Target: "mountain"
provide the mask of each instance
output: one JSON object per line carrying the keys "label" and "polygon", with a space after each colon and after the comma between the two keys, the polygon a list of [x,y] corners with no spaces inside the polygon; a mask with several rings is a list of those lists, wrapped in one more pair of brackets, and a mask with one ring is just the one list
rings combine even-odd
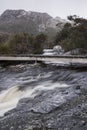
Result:
{"label": "mountain", "polygon": [[0,17],[0,32],[11,33],[15,33],[26,32],[32,34],[37,34],[41,32],[52,33],[52,34],[61,29],[66,21],[61,19],[61,18],[58,17],[54,18],[49,15],[50,14],[44,13],[36,12],[21,10],[6,10]]}

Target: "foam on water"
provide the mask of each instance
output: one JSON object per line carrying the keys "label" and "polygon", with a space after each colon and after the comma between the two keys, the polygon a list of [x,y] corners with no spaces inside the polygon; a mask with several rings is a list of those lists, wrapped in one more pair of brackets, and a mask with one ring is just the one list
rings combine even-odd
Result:
{"label": "foam on water", "polygon": [[52,90],[56,88],[66,87],[70,87],[68,85],[64,84],[56,83],[47,82],[43,83],[39,85],[35,86],[37,87],[31,88],[29,86],[29,88],[22,90],[20,90],[18,86],[15,86],[6,90],[1,92],[0,95],[0,116],[3,116],[5,112],[6,112],[16,107],[19,100],[22,98],[30,97],[33,98],[37,95],[39,94],[37,93],[41,91],[45,90],[43,91],[47,90],[45,91],[50,90]]}

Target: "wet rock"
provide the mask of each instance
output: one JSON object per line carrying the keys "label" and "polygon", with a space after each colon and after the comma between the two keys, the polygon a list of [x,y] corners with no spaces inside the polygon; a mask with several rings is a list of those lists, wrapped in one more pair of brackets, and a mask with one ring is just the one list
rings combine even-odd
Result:
{"label": "wet rock", "polygon": [[[29,98],[29,97],[21,99],[18,103],[16,108],[13,109],[4,114],[6,115],[2,117],[0,117],[0,130],[87,130],[87,87],[86,82],[87,76],[87,72],[78,71],[74,70],[67,70],[63,69],[53,68],[53,66],[46,68],[47,66],[43,68],[39,66],[34,66],[30,67],[29,65],[28,69],[26,66],[26,71],[24,71],[20,73],[20,70],[16,75],[13,71],[15,70],[11,70],[12,74],[9,76],[8,69],[4,76],[0,75],[1,80],[2,80],[5,75],[7,76],[4,80],[3,84],[5,87],[5,83],[13,76],[15,75],[15,78],[18,82],[16,83],[20,83],[23,84],[23,89],[21,87],[20,90],[25,90],[26,86],[24,89],[24,84],[27,79],[28,83],[27,87],[29,87],[35,88],[35,86],[41,85],[41,86],[38,88],[42,90],[36,91],[35,90],[35,94],[38,93],[34,98]],[[58,83],[60,82],[65,83],[69,85],[69,87],[61,87],[57,85],[55,88],[50,90],[46,88],[53,84]],[[37,79],[37,84],[33,85],[35,84],[31,82],[29,82],[30,78],[33,74],[33,79]],[[42,84],[43,83],[44,85],[46,81],[47,82],[50,81],[50,84],[49,84],[45,86],[46,90],[42,89]],[[1,84],[3,82],[2,81],[0,81]]]}
{"label": "wet rock", "polygon": [[78,85],[77,87],[76,85],[76,90],[78,90],[82,87]]}
{"label": "wet rock", "polygon": [[68,91],[64,91],[64,92],[61,93],[63,94],[68,94],[69,92]]}
{"label": "wet rock", "polygon": [[83,120],[81,121],[81,125],[83,125],[83,126],[87,124],[87,122]]}

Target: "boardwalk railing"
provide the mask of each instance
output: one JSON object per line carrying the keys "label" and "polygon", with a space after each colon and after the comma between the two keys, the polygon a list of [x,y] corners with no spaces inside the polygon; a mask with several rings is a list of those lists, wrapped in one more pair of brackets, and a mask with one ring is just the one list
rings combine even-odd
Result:
{"label": "boardwalk railing", "polygon": [[87,64],[87,54],[86,56],[80,55],[62,55],[52,56],[38,55],[29,55],[25,54],[27,55],[19,54],[21,55],[0,55],[0,61],[37,61],[52,62],[54,63],[57,62],[72,63],[78,63]]}

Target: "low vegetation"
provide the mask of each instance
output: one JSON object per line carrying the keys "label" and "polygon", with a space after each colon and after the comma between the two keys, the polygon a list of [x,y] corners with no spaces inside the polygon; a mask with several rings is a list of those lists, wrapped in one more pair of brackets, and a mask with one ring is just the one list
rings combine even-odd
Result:
{"label": "low vegetation", "polygon": [[0,45],[0,54],[35,54],[39,53],[38,54],[42,53],[43,49],[43,47],[47,39],[47,36],[44,34],[40,34],[36,36],[30,35],[27,33],[20,33],[22,34],[17,34],[11,35],[5,43],[1,44]]}

